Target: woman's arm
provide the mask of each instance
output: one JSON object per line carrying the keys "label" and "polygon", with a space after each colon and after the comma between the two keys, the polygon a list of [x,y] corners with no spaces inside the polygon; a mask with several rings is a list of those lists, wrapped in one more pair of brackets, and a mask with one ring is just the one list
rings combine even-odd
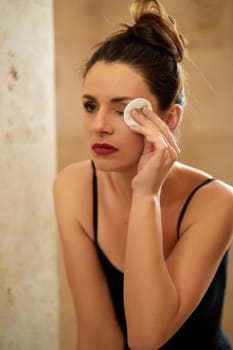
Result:
{"label": "woman's arm", "polygon": [[54,195],[57,219],[59,226],[67,274],[72,293],[76,311],[78,332],[78,350],[104,350],[108,349],[119,350],[123,350],[123,337],[115,316],[106,281],[100,265],[92,239],[86,232],[82,224],[83,216],[87,216],[89,221],[91,221],[92,215],[92,200],[87,200],[87,193],[88,189],[87,184],[90,178],[89,187],[91,187],[91,175],[86,173],[87,166],[81,165],[80,166],[70,167],[61,172],[56,179],[54,187]]}
{"label": "woman's arm", "polygon": [[163,340],[169,323],[175,318],[179,305],[179,297],[177,288],[169,272],[163,253],[161,217],[159,200],[149,196],[144,196],[136,194],[133,198],[128,230],[125,264],[124,295],[128,334],[128,342],[134,350],[140,349],[147,350],[157,349],[161,346],[160,341]]}
{"label": "woman's arm", "polygon": [[216,183],[213,183],[207,187],[200,190],[193,199],[189,209],[192,214],[188,215],[183,223],[182,234],[174,249],[165,261],[162,250],[162,241],[161,220],[158,203],[153,203],[153,199],[134,196],[127,241],[125,267],[125,304],[129,339],[129,343],[134,350],[152,350],[160,348],[180,327],[195,309],[201,300],[209,285],[225,252],[229,248],[232,235],[233,220],[232,216],[233,210],[233,202],[231,194]]}
{"label": "woman's arm", "polygon": [[[174,160],[170,155],[174,152],[174,147],[169,138],[166,137],[167,131],[162,129],[160,134],[155,135],[156,156],[152,149],[148,153],[148,145],[146,155],[147,159],[133,182],[134,193],[129,221],[125,262],[124,294],[129,344],[134,350],[152,350],[160,348],[181,326],[198,305],[209,285],[225,252],[229,247],[232,238],[233,222],[233,198],[232,189],[225,186],[216,181],[198,191],[189,206],[189,210],[182,224],[182,234],[177,244],[166,260],[163,253],[163,237],[160,208],[160,191],[163,180]],[[141,121],[144,129],[137,127],[140,132],[146,135],[147,129],[145,124],[149,122],[139,117],[136,121]],[[173,149],[172,153],[167,148],[171,145]],[[165,138],[164,144],[160,137]]]}

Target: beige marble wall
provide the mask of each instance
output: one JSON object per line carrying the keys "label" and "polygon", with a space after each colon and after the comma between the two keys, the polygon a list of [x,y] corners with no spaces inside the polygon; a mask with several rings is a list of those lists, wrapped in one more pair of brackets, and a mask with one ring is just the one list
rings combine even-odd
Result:
{"label": "beige marble wall", "polygon": [[[233,0],[225,0],[221,2],[214,0],[162,0],[171,15],[176,18],[180,28],[185,34],[189,40],[190,57],[185,64],[187,87],[188,103],[181,131],[180,143],[182,148],[181,160],[210,172],[215,176],[233,185],[233,165],[232,161],[233,131],[233,120],[232,116],[233,102],[232,96],[233,86],[233,42],[232,38],[233,28],[232,16],[233,10]],[[87,148],[83,134],[82,126],[80,96],[82,83],[80,77],[79,70],[85,59],[89,55],[91,46],[105,35],[115,29],[115,24],[127,16],[130,0],[111,1],[107,0],[55,0],[56,48],[57,101],[58,163],[59,169],[70,163],[88,157]],[[61,294],[61,334],[62,350],[75,349],[75,333],[73,304],[70,295],[61,259],[61,272],[60,276]],[[224,328],[233,342],[233,256],[229,264],[229,278],[224,315]]]}
{"label": "beige marble wall", "polygon": [[54,68],[53,21],[52,0],[0,0],[0,7],[0,160],[0,234],[0,350],[59,350],[58,321],[59,315],[57,265],[57,234],[53,211],[51,189],[56,170],[55,135]]}

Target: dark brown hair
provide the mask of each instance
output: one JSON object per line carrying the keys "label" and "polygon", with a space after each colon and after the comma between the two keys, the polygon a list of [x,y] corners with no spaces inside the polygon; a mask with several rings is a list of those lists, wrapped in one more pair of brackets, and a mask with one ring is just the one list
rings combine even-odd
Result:
{"label": "dark brown hair", "polygon": [[130,9],[131,15],[134,21],[133,25],[123,24],[123,29],[113,34],[98,45],[93,54],[87,62],[84,71],[84,78],[93,65],[99,61],[103,61],[107,63],[113,63],[115,62],[127,64],[137,70],[144,78],[152,93],[157,97],[161,111],[166,110],[173,103],[178,103],[183,107],[185,103],[185,99],[182,72],[180,64],[184,56],[184,50],[185,46],[183,37],[177,30],[175,21],[172,17],[168,16],[165,10],[157,0],[134,0]]}

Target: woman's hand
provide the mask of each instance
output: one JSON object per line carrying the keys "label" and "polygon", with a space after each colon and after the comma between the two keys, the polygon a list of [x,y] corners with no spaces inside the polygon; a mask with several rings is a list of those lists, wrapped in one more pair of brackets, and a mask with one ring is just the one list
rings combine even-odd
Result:
{"label": "woman's hand", "polygon": [[130,127],[131,131],[144,135],[144,148],[138,164],[138,173],[134,178],[132,183],[133,191],[141,194],[154,195],[158,193],[172,166],[179,156],[180,150],[171,132],[166,124],[153,112],[145,108],[144,107],[142,114],[135,111],[133,111],[132,116],[139,125]]}

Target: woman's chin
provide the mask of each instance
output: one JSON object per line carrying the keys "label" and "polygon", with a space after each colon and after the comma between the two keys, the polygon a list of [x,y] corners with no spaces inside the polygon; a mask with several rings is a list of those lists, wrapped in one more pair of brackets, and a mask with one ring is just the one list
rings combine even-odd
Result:
{"label": "woman's chin", "polygon": [[92,158],[95,164],[96,169],[99,171],[106,172],[120,172],[122,173],[135,171],[137,170],[137,164],[136,162],[132,164],[128,162],[124,162],[121,160],[113,160],[105,158],[98,158],[94,157]]}

